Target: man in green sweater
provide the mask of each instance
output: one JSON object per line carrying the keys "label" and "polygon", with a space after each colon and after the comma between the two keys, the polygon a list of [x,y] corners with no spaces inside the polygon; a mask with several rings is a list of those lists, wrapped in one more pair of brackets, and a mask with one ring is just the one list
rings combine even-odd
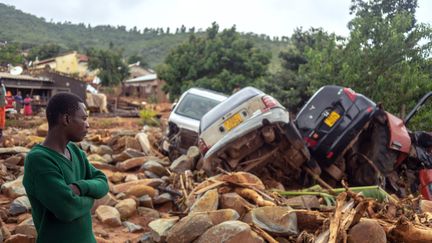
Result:
{"label": "man in green sweater", "polygon": [[83,102],[79,97],[69,93],[60,93],[53,96],[47,104],[46,115],[48,122],[48,133],[42,145],[35,145],[26,157],[23,183],[32,207],[33,220],[38,234],[37,243],[61,242],[66,243],[96,243],[92,228],[91,209],[95,199],[101,198],[108,193],[108,186],[106,176],[89,163],[85,154],[74,142],[82,141],[86,134],[89,127],[87,110]]}

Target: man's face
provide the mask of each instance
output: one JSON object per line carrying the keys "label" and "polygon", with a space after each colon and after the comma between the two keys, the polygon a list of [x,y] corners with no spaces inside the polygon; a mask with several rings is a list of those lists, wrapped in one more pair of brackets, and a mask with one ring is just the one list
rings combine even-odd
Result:
{"label": "man's face", "polygon": [[74,113],[75,114],[69,115],[69,126],[68,124],[69,137],[70,141],[75,142],[79,142],[83,140],[87,133],[88,132],[89,124],[87,120],[88,119],[88,115],[86,107],[84,103],[79,103],[79,109]]}

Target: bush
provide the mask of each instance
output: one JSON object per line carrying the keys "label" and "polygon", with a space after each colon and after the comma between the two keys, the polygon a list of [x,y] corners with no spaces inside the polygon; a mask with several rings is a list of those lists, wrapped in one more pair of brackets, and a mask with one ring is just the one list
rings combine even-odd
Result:
{"label": "bush", "polygon": [[155,110],[146,108],[140,110],[139,115],[143,124],[144,125],[155,126],[159,126],[160,124],[159,120],[157,118],[157,114],[158,114]]}

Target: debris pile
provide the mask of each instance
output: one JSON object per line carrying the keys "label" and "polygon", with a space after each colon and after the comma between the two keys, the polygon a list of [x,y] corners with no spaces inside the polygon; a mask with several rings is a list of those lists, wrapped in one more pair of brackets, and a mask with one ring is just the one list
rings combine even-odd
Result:
{"label": "debris pile", "polygon": [[[110,191],[105,197],[96,201],[92,210],[94,214],[93,226],[98,242],[354,242],[432,242],[432,202],[413,197],[399,199],[382,191],[379,187],[345,188],[331,190],[323,189],[318,186],[305,189],[288,191],[274,178],[260,178],[248,172],[228,172],[221,170],[218,175],[207,178],[203,172],[195,169],[200,162],[200,155],[196,147],[191,147],[187,154],[172,162],[159,152],[156,145],[162,136],[161,128],[144,127],[141,131],[127,130],[118,127],[117,132],[102,129],[94,130],[79,145],[87,154],[90,162],[105,173],[109,181]],[[7,128],[0,152],[0,212],[1,242],[34,242],[36,232],[31,216],[31,208],[22,184],[23,166],[26,154],[33,145],[42,142],[47,130],[46,124],[34,129],[19,129]]]}

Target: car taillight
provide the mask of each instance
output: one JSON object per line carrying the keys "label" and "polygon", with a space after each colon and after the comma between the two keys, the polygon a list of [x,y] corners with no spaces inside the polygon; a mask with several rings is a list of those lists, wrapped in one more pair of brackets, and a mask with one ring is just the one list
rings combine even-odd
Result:
{"label": "car taillight", "polygon": [[318,142],[315,140],[309,137],[304,137],[304,139],[306,143],[307,147],[312,148],[314,148],[317,144]]}
{"label": "car taillight", "polygon": [[198,143],[198,145],[200,152],[204,155],[209,149],[209,148],[206,144],[203,139],[200,139]]}
{"label": "car taillight", "polygon": [[267,110],[268,109],[272,108],[278,105],[278,102],[272,97],[267,95],[262,97],[262,100]]}
{"label": "car taillight", "polygon": [[344,88],[343,90],[344,92],[352,102],[354,102],[357,96],[357,95],[352,89],[348,88]]}
{"label": "car taillight", "polygon": [[331,159],[333,156],[335,154],[331,151],[327,153],[326,156],[327,159]]}

